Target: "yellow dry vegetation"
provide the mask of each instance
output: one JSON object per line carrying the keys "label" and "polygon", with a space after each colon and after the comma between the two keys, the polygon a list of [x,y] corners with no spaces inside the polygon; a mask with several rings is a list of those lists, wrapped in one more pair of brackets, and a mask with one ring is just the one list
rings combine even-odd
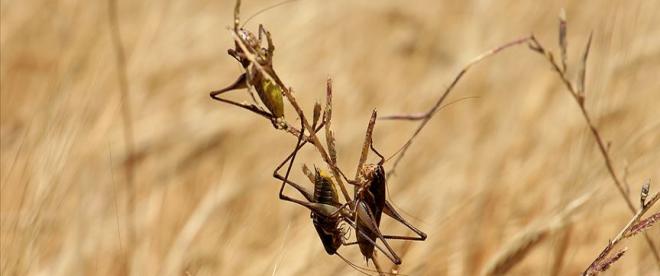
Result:
{"label": "yellow dry vegetation", "polygon": [[[242,69],[225,51],[234,45],[227,27],[232,24],[233,1],[119,1],[118,15],[126,54],[135,152],[129,156],[124,145],[121,100],[106,1],[42,0],[20,1],[1,0],[1,66],[1,275],[358,275],[337,257],[326,255],[305,208],[277,200],[279,185],[271,176],[273,168],[294,148],[295,137],[273,129],[268,120],[210,99],[207,92],[229,85]],[[562,6],[567,10],[570,67],[576,68],[590,30],[595,31],[587,80],[587,107],[610,148],[617,173],[626,177],[632,199],[636,204],[641,182],[651,177],[653,191],[660,186],[660,1],[565,1],[337,1],[299,0],[262,13],[247,25],[252,31],[262,22],[272,33],[276,47],[274,66],[282,80],[293,88],[301,104],[311,114],[313,102],[324,99],[326,77],[334,79],[334,121],[340,166],[352,176],[372,108],[382,115],[427,110],[462,66],[479,53],[533,31],[543,43],[556,49],[558,15]],[[422,132],[388,183],[390,198],[411,221],[430,236],[425,242],[391,242],[404,261],[398,271],[410,275],[476,275],[531,227],[544,227],[572,201],[592,192],[592,197],[571,215],[568,222],[534,237],[543,237],[510,272],[514,275],[573,275],[581,273],[632,215],[608,175],[602,158],[578,108],[546,61],[522,45],[499,54],[471,70],[447,101],[475,96],[444,108]],[[628,242],[629,252],[610,269],[617,275],[653,275],[658,269],[646,243],[640,238]],[[382,120],[375,125],[374,144],[386,155],[391,155],[405,142],[417,124]],[[301,164],[324,166],[310,146],[298,158],[291,178],[312,187],[300,170]],[[264,0],[243,3],[243,19],[278,1]],[[340,249],[355,264],[366,265],[357,248]],[[405,233],[405,228],[385,218],[382,232]],[[134,185],[126,185],[125,166],[134,167]],[[249,101],[246,91],[235,91],[230,98]],[[660,245],[660,226],[648,233]],[[287,119],[296,125],[292,108],[285,106]]]}

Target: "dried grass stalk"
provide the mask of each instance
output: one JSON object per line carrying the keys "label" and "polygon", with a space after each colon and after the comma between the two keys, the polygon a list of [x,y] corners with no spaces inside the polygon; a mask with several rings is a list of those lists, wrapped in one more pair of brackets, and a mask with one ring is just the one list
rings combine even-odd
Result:
{"label": "dried grass stalk", "polygon": [[522,261],[529,252],[549,236],[558,230],[563,229],[569,222],[569,218],[593,195],[592,191],[570,202],[568,206],[549,220],[545,219],[540,221],[534,226],[530,227],[519,234],[515,237],[487,263],[481,275],[502,275],[506,273]]}
{"label": "dried grass stalk", "polygon": [[[624,188],[624,183],[617,174],[609,150],[610,144],[605,142],[600,132],[593,122],[585,104],[586,94],[585,83],[588,57],[590,51],[593,34],[591,33],[588,39],[581,61],[576,82],[572,82],[570,77],[567,73],[567,69],[556,61],[552,52],[548,50],[532,35],[528,47],[543,56],[560,78],[569,93],[579,106],[581,113],[595,140],[599,150],[603,158],[607,169],[619,193],[624,200],[630,210],[634,215],[637,211]],[[648,235],[645,235],[645,239],[658,267],[660,268],[660,255],[653,241]],[[565,32],[565,22],[560,19],[559,35],[561,40],[564,35],[560,32]],[[560,45],[565,42],[560,41]]]}

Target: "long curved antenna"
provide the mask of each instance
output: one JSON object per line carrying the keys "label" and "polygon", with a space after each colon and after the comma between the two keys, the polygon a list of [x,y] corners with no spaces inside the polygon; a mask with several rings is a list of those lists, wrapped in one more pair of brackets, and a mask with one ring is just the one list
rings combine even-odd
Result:
{"label": "long curved antenna", "polygon": [[382,166],[385,162],[386,161],[383,155],[378,151],[377,151],[373,145],[373,139],[374,138],[370,137],[370,147],[373,152],[380,158],[380,162],[379,160],[378,165]]}
{"label": "long curved antenna", "polygon": [[[430,114],[425,113],[423,114],[414,114],[392,115],[385,116],[377,118],[380,120],[406,120],[413,121],[422,120]],[[441,110],[449,106],[462,101],[470,99],[478,99],[478,96],[470,96],[468,97],[464,97],[453,101],[441,106],[436,112]],[[386,163],[399,154],[400,154],[405,147],[405,144],[383,162]]]}
{"label": "long curved antenna", "polygon": [[526,37],[519,38],[489,50],[481,54],[470,61],[464,66],[462,68],[443,92],[430,109],[425,113],[429,115],[422,119],[414,132],[409,139],[404,145],[400,155],[395,159],[394,164],[391,169],[387,172],[387,176],[389,176],[395,172],[397,166],[414,140],[437,111],[438,109],[457,84],[468,71],[471,67],[503,50],[513,46],[523,44],[531,40],[531,36],[524,36]]}
{"label": "long curved antenna", "polygon": [[298,0],[286,0],[267,7],[258,11],[246,19],[240,27],[242,28],[252,19],[258,15],[264,12],[277,7],[280,6],[296,1]]}
{"label": "long curved antenna", "polygon": [[357,265],[351,262],[347,259],[337,252],[335,254],[339,257],[346,263],[353,268],[359,272],[365,275],[371,275],[369,274],[364,272],[364,271],[380,273],[380,274],[391,275],[395,275],[408,276],[410,275],[396,273],[386,272],[369,269],[368,268]]}
{"label": "long curved antenna", "polygon": [[369,273],[363,272],[366,271],[371,271],[367,269],[354,264],[347,259],[342,256],[339,252],[334,253],[347,264],[360,273],[366,275],[370,275]]}
{"label": "long curved antenna", "polygon": [[[382,120],[395,120],[412,121],[416,121],[424,119],[429,114],[427,113],[414,113],[412,114],[401,114],[382,116],[377,119]],[[463,97],[450,102],[444,105],[440,106],[436,112],[441,110],[449,106],[462,101],[472,99],[477,99],[481,97],[477,96],[466,96],[468,97]]]}

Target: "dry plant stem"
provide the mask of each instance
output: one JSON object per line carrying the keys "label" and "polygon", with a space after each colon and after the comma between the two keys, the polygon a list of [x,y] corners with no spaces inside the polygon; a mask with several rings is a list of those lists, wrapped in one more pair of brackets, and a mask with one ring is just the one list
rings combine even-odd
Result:
{"label": "dry plant stem", "polygon": [[[324,114],[323,122],[325,126],[326,144],[328,149],[330,160],[329,166],[332,168],[331,171],[338,184],[341,188],[343,193],[345,189],[345,186],[342,180],[342,175],[340,175],[341,171],[337,168],[337,162],[335,142],[334,134],[331,129],[332,109],[332,82],[329,77],[326,83],[326,104]],[[348,192],[346,189],[346,194],[344,194],[345,200],[349,202]]]}
{"label": "dry plant stem", "polygon": [[[308,137],[311,143],[316,147],[324,162],[330,166],[334,174],[339,175],[339,170],[333,163],[331,159],[321,143],[318,137],[303,112],[302,109],[293,95],[290,88],[286,88],[280,79],[275,79],[266,71],[262,67],[256,60],[256,59],[247,49],[247,48],[237,35],[234,30],[229,30],[233,38],[239,46],[245,53],[247,57],[256,68],[270,81],[279,85],[282,89],[287,99],[297,113],[307,132],[310,133]],[[335,177],[338,185],[340,188],[346,202],[350,202],[351,200],[350,196],[340,177]]]}
{"label": "dry plant stem", "polygon": [[[108,0],[109,24],[113,46],[115,52],[119,86],[121,95],[121,110],[124,133],[124,140],[126,151],[126,156],[130,157],[134,155],[134,140],[130,102],[130,96],[128,83],[126,58],[125,53],[121,39],[121,35],[119,27],[117,9],[117,4],[116,0]],[[132,214],[135,209],[134,165],[130,160],[124,167],[128,195],[127,206],[129,217],[127,225],[127,230],[129,249],[134,243],[136,238]],[[127,262],[123,265],[128,265],[128,261],[131,257],[127,257]]]}
{"label": "dry plant stem", "polygon": [[309,123],[302,110],[290,89],[283,89],[285,95],[287,99],[295,109],[306,130],[310,133],[310,137],[317,150],[322,157],[325,163],[330,166],[338,185],[340,188],[346,202],[350,202],[351,200],[349,193],[342,181],[340,176],[338,178],[339,172],[338,174],[339,169],[335,166],[328,154],[323,147],[318,137]]}
{"label": "dry plant stem", "polygon": [[408,149],[412,144],[413,141],[441,106],[441,105],[456,85],[469,69],[481,61],[507,48],[527,42],[530,40],[531,36],[525,36],[527,37],[520,38],[507,43],[490,50],[474,58],[464,66],[454,78],[450,85],[445,90],[438,100],[434,104],[431,109],[421,115],[423,116],[416,115],[409,117],[401,116],[397,116],[397,119],[412,120],[421,120],[416,130],[400,150],[400,153],[391,168],[387,173],[387,178],[395,172],[396,168]]}
{"label": "dry plant stem", "polygon": [[[584,103],[585,101],[584,85],[580,85],[582,90],[576,89],[566,74],[566,71],[562,70],[560,66],[553,56],[551,52],[546,49],[533,35],[530,44],[531,49],[544,56],[551,65],[564,84],[572,98],[576,101],[585,120],[598,146],[598,148],[603,158],[608,171],[617,189],[625,201],[633,215],[637,210],[625,191],[624,187],[613,166],[613,163],[605,142],[603,140],[598,130],[593,123]],[[657,265],[660,267],[660,256],[653,242],[645,232],[645,238],[653,254]],[[586,63],[588,53],[591,40],[591,35],[582,61]],[[584,65],[583,71],[586,71],[586,65]],[[582,77],[581,82],[584,82],[584,77]]]}
{"label": "dry plant stem", "polygon": [[372,110],[372,115],[368,124],[366,131],[365,138],[362,149],[359,161],[356,172],[355,178],[356,182],[359,178],[361,169],[366,161],[367,159],[369,150],[372,144],[372,137],[373,131],[377,117],[376,110]]}
{"label": "dry plant stem", "polygon": [[595,275],[598,271],[596,269],[601,262],[605,259],[616,245],[622,240],[623,240],[633,227],[641,218],[646,212],[650,210],[653,205],[660,199],[660,193],[656,193],[640,210],[635,213],[635,214],[622,230],[616,235],[614,239],[609,242],[608,244],[599,255],[589,266],[583,273],[583,275]]}

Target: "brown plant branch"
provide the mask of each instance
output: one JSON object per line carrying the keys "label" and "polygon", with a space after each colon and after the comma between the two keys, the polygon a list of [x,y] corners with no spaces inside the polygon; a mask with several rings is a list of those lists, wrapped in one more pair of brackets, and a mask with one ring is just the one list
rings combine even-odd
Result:
{"label": "brown plant branch", "polygon": [[[594,124],[586,108],[585,101],[586,95],[584,85],[586,70],[587,59],[592,39],[592,35],[590,35],[583,55],[581,68],[577,88],[569,79],[566,70],[562,70],[559,64],[555,59],[552,53],[548,50],[532,35],[529,46],[532,50],[544,56],[546,60],[552,67],[559,77],[569,93],[577,104],[585,121],[589,128],[595,140],[599,150],[604,160],[607,169],[618,191],[625,201],[628,207],[633,214],[637,211],[634,205],[628,196],[621,181],[614,168],[612,160],[607,145],[602,138],[600,133]],[[648,235],[645,234],[645,238],[650,248],[658,266],[660,267],[660,256],[653,242]]]}
{"label": "brown plant branch", "polygon": [[384,116],[391,120],[397,119],[408,120],[421,120],[417,128],[407,142],[394,154],[399,154],[395,160],[393,165],[387,173],[387,178],[394,173],[399,163],[412,143],[436,112],[440,109],[441,105],[456,85],[468,71],[473,66],[485,59],[498,53],[503,50],[529,41],[532,36],[526,36],[512,41],[487,51],[474,58],[464,66],[454,78],[448,87],[444,91],[434,104],[428,111],[421,114],[415,114],[407,117],[402,115],[390,116]]}

